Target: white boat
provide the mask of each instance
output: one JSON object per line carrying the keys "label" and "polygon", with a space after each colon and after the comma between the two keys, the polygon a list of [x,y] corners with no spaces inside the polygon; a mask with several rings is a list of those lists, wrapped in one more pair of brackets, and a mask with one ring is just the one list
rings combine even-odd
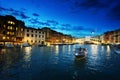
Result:
{"label": "white boat", "polygon": [[82,58],[86,57],[87,53],[87,49],[85,48],[78,48],[76,49],[75,50],[75,57],[78,58]]}

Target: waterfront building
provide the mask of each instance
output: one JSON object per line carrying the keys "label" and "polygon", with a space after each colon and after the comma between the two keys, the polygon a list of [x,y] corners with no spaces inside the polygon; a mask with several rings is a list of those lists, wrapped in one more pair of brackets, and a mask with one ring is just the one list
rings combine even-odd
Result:
{"label": "waterfront building", "polygon": [[105,43],[104,38],[104,34],[100,35],[100,39],[102,45],[103,44]]}
{"label": "waterfront building", "polygon": [[66,35],[62,33],[58,32],[47,27],[42,28],[43,31],[45,31],[45,36],[46,36],[45,40],[46,44],[70,44],[75,43],[75,41],[76,39],[70,35]]}
{"label": "waterfront building", "polygon": [[117,30],[111,31],[109,31],[104,33],[104,38],[105,44],[120,44],[120,29]]}
{"label": "waterfront building", "polygon": [[116,30],[115,29],[113,36],[113,40],[114,42],[112,43],[120,44],[120,29]]}
{"label": "waterfront building", "polygon": [[12,47],[16,44],[21,44],[22,42],[23,37],[24,33],[24,27],[25,29],[24,22],[21,21],[16,19],[15,17],[8,15],[5,16],[0,16],[0,43],[6,45],[4,46],[10,47],[11,46]]}
{"label": "waterfront building", "polygon": [[39,29],[32,28],[28,27],[26,27],[25,30],[24,39],[23,40],[24,44],[36,45],[41,44],[45,44],[45,32],[43,30]]}

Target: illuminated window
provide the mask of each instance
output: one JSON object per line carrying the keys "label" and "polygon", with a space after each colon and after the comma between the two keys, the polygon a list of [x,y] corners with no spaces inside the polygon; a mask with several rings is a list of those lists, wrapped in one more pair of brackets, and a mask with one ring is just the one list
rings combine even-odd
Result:
{"label": "illuminated window", "polygon": [[14,35],[14,32],[12,32],[12,35]]}
{"label": "illuminated window", "polygon": [[23,28],[21,28],[21,31],[23,31]]}
{"label": "illuminated window", "polygon": [[4,28],[7,26],[3,25]]}
{"label": "illuminated window", "polygon": [[4,37],[3,35],[2,39],[6,39],[5,35]]}
{"label": "illuminated window", "polygon": [[11,21],[8,21],[8,23],[11,23]]}
{"label": "illuminated window", "polygon": [[14,26],[15,22],[12,21],[8,21],[8,24],[13,24]]}
{"label": "illuminated window", "polygon": [[6,28],[12,30],[14,28],[11,26],[9,26]]}
{"label": "illuminated window", "polygon": [[9,39],[9,37],[6,38]]}
{"label": "illuminated window", "polygon": [[16,22],[12,22],[13,26],[15,23]]}
{"label": "illuminated window", "polygon": [[9,29],[9,26],[6,28]]}
{"label": "illuminated window", "polygon": [[7,32],[7,34],[10,34],[10,32]]}
{"label": "illuminated window", "polygon": [[10,27],[11,31],[13,29],[11,25]]}
{"label": "illuminated window", "polygon": [[18,30],[17,26],[16,29],[17,30]]}

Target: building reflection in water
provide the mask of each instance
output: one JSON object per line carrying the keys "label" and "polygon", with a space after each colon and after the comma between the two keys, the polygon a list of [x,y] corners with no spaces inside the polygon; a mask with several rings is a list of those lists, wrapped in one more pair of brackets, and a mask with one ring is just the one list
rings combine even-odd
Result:
{"label": "building reflection in water", "polygon": [[27,63],[28,62],[31,60],[31,49],[33,48],[29,47],[25,47],[25,54],[24,59]]}

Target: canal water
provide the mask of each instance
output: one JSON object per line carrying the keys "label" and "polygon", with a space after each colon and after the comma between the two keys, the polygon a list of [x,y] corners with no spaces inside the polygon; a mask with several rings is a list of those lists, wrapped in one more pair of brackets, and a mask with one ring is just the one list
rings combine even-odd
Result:
{"label": "canal water", "polygon": [[[37,46],[21,48],[17,48],[1,49],[0,52],[0,80],[120,80],[120,55],[115,53],[114,52],[109,46],[93,45],[82,45],[76,44],[78,45],[64,45],[60,46],[56,45],[57,46],[43,47],[37,47]],[[88,49],[88,53],[86,58],[82,59],[76,59],[74,55],[74,49],[80,47],[80,46]]]}

